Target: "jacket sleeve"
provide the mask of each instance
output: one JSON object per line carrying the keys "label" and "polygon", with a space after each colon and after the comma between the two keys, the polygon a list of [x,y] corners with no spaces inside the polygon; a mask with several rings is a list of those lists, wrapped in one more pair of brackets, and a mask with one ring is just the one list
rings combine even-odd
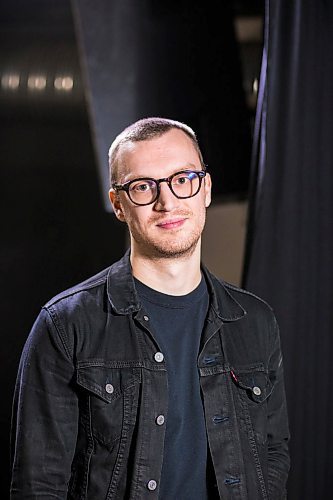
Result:
{"label": "jacket sleeve", "polygon": [[13,405],[11,446],[12,475],[11,490],[11,499],[46,499],[58,500],[67,498],[68,485],[77,436],[78,402],[73,386],[74,366],[69,352],[60,333],[56,328],[47,310],[43,309],[34,325],[23,350],[18,372]]}
{"label": "jacket sleeve", "polygon": [[280,500],[286,498],[286,483],[289,471],[290,461],[288,448],[289,432],[286,398],[284,385],[283,364],[280,342],[279,330],[275,317],[273,323],[272,349],[269,364],[269,374],[274,387],[273,391],[268,402],[268,488],[270,500]]}

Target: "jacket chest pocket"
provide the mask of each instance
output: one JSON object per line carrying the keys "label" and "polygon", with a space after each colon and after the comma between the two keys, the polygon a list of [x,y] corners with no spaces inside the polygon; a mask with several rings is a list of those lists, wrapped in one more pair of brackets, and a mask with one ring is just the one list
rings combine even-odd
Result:
{"label": "jacket chest pocket", "polygon": [[141,372],[140,368],[112,366],[101,364],[89,365],[82,362],[77,371],[77,382],[81,396],[83,419],[85,427],[89,426],[94,438],[110,448],[127,432],[135,425],[138,407],[139,390],[141,379]]}
{"label": "jacket chest pocket", "polygon": [[231,370],[232,378],[236,386],[241,409],[241,419],[245,426],[247,431],[254,432],[257,441],[262,444],[266,443],[267,437],[268,401],[274,387],[267,372],[260,365],[255,367],[236,367]]}

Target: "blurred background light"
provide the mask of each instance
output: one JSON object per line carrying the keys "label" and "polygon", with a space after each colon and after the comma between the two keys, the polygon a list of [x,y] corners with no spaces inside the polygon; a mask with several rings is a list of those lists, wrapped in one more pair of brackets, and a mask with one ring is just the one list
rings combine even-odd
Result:
{"label": "blurred background light", "polygon": [[1,79],[1,87],[5,90],[16,90],[19,88],[20,82],[20,77],[18,73],[4,73]]}
{"label": "blurred background light", "polygon": [[28,84],[28,89],[34,91],[40,91],[45,90],[47,81],[46,77],[43,75],[30,75],[28,78],[27,86]]}
{"label": "blurred background light", "polygon": [[69,76],[59,76],[55,78],[54,82],[54,86],[56,90],[60,91],[64,91],[68,92],[72,90],[74,85],[74,82],[73,77]]}

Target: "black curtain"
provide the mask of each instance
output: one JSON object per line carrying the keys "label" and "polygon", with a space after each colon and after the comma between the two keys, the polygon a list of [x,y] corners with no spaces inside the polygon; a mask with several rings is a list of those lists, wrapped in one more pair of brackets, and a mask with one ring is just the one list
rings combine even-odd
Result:
{"label": "black curtain", "polygon": [[333,247],[333,2],[329,0],[273,0],[266,0],[266,29],[253,152],[252,186],[244,276],[244,286],[267,300],[274,308],[280,325],[285,364],[286,385],[290,417],[292,466],[288,488],[290,500],[315,500],[332,498],[333,446]]}

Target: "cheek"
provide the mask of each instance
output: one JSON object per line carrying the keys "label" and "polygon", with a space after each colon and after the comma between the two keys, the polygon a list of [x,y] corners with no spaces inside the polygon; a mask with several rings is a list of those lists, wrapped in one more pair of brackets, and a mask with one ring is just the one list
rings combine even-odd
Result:
{"label": "cheek", "polygon": [[130,210],[128,207],[123,207],[123,212],[126,224],[127,223],[130,229],[131,228],[135,228],[144,227],[145,225],[145,221],[149,218],[145,215],[144,210],[140,209],[133,209],[131,206]]}
{"label": "cheek", "polygon": [[206,214],[206,197],[203,192],[201,197],[197,202],[193,208],[193,212],[195,213],[197,218],[201,220],[205,220]]}

